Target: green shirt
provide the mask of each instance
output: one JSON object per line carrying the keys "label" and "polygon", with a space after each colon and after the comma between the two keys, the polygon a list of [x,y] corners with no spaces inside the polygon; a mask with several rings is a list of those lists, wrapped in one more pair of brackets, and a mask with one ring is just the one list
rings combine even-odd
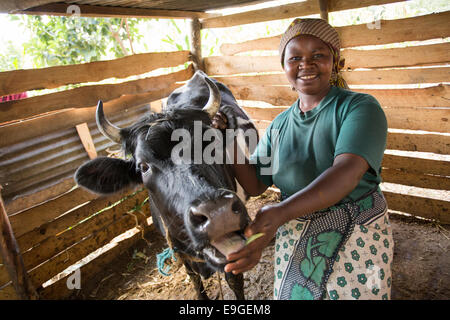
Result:
{"label": "green shirt", "polygon": [[385,115],[380,105],[376,99],[368,94],[358,93],[333,86],[315,109],[302,113],[298,106],[298,100],[289,108],[277,116],[267,129],[250,159],[251,163],[256,165],[258,178],[268,186],[275,184],[287,197],[306,187],[317,177],[333,165],[334,158],[340,154],[349,153],[361,156],[368,162],[370,169],[366,172],[356,188],[345,198],[341,202],[355,200],[373,189],[380,183],[381,163],[386,145],[387,129],[387,123]]}

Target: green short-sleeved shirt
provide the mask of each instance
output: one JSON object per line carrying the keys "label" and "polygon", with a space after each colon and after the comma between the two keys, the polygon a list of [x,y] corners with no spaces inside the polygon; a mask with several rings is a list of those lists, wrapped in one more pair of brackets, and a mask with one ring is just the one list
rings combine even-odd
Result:
{"label": "green short-sleeved shirt", "polygon": [[336,156],[345,153],[351,153],[363,157],[368,163],[370,168],[364,175],[357,187],[345,198],[341,201],[353,201],[375,188],[380,183],[381,163],[386,145],[387,129],[387,123],[385,115],[378,101],[373,97],[367,94],[354,92],[333,86],[317,107],[304,113],[298,108],[298,100],[288,109],[277,116],[266,130],[250,160],[256,165],[258,178],[268,186],[275,184],[285,195],[289,196],[306,187],[316,178],[327,169],[331,167]]}

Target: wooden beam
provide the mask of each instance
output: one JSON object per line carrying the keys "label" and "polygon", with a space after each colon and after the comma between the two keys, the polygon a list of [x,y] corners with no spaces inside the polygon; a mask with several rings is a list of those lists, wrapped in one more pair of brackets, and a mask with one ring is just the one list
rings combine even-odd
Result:
{"label": "wooden beam", "polygon": [[116,84],[106,84],[83,86],[76,88],[24,99],[2,102],[0,110],[0,123],[27,118],[53,111],[74,108],[86,108],[97,104],[98,100],[108,101],[119,98],[123,95],[140,94],[164,89],[169,87],[176,82],[188,80],[193,75],[193,69],[190,65],[187,69],[159,76],[149,77],[142,79],[124,82]]}
{"label": "wooden beam", "polygon": [[[438,83],[447,82],[450,77],[450,67],[426,67],[428,68],[404,69],[376,70],[367,70],[343,71],[342,74],[344,78],[349,85],[362,85],[385,84],[405,84]],[[249,85],[284,85],[288,87],[289,83],[284,72],[274,74],[253,75],[231,76],[225,76],[213,77],[226,85],[240,86]]]}
{"label": "wooden beam", "polygon": [[[365,50],[345,49],[341,51],[341,55],[345,60],[345,65],[344,70],[363,68],[377,68],[400,67],[405,67],[427,65],[441,65],[450,62],[450,43],[441,43],[438,44],[374,50]],[[283,72],[278,54],[277,56],[213,56],[204,58],[205,67],[209,75],[224,75],[239,74],[259,72]]]}
{"label": "wooden beam", "polygon": [[0,249],[3,263],[6,267],[10,278],[19,297],[24,300],[37,299],[38,297],[33,285],[28,277],[28,276],[20,250],[7,215],[1,195],[1,185],[0,187]]}
{"label": "wooden beam", "polygon": [[76,125],[76,129],[77,131],[83,146],[85,149],[88,155],[91,160],[96,158],[97,154],[93,140],[86,122],[84,122],[84,123]]}
{"label": "wooden beam", "polygon": [[[94,120],[96,105],[88,108],[75,109],[64,111],[46,116],[36,118],[5,126],[0,127],[0,136],[7,136],[9,139],[0,139],[0,147],[11,145],[31,138],[45,134],[49,132],[72,127],[81,122]],[[182,84],[174,84],[165,89],[132,95],[124,95],[119,98],[104,103],[104,107],[108,113],[115,113],[120,112],[126,109],[149,103],[154,100],[158,100],[168,96],[177,88]]]}
{"label": "wooden beam", "polygon": [[[79,5],[75,5],[79,8],[79,13],[81,17],[116,17],[149,18],[182,19],[193,18],[202,19],[216,17],[219,15],[196,11],[166,10],[142,8],[137,8],[114,6]],[[67,16],[71,16],[75,13],[68,7],[74,4],[55,3],[39,6],[33,7],[23,10],[11,12],[17,14],[44,15]],[[78,14],[78,10],[77,8],[76,14]]]}
{"label": "wooden beam", "polygon": [[193,62],[195,70],[200,70],[205,71],[205,67],[203,61],[202,55],[201,36],[201,25],[198,19],[196,17],[190,21],[189,38],[191,50],[191,58]]}
{"label": "wooden beam", "polygon": [[418,134],[404,133],[393,132],[389,132],[387,138],[387,149],[396,150],[412,151],[423,152],[429,152],[446,155],[450,154],[450,136],[431,133]]}
{"label": "wooden beam", "polygon": [[389,209],[403,212],[430,219],[434,219],[444,224],[450,224],[450,201],[447,201],[409,195],[383,191],[383,193],[387,201]]}
{"label": "wooden beam", "polygon": [[[341,48],[353,47],[371,45],[377,45],[408,41],[419,41],[431,39],[450,37],[450,30],[447,22],[450,18],[450,11],[407,18],[391,20],[382,20],[380,23],[380,29],[368,29],[367,24],[351,25],[347,26],[335,27],[340,37],[341,43]],[[243,52],[258,50],[278,50],[278,46],[282,35],[275,36],[250,40],[239,43],[231,43],[223,44],[220,49],[223,55],[232,55]],[[428,54],[433,53],[429,49]],[[400,58],[406,58],[402,54]]]}
{"label": "wooden beam", "polygon": [[177,51],[175,52],[145,53],[132,55],[112,60],[99,61],[74,65],[46,67],[48,68],[17,70],[0,72],[0,96],[10,94],[39,89],[50,89],[65,85],[89,82],[95,82],[110,78],[117,78],[121,79],[144,73],[160,68],[173,67],[183,64],[189,60],[190,51]]}
{"label": "wooden beam", "polygon": [[328,16],[328,0],[318,0],[319,2],[320,13],[321,19],[322,19],[328,22],[329,21]]}
{"label": "wooden beam", "polygon": [[[312,15],[320,13],[319,4],[317,0],[309,0],[302,2],[289,4],[268,8],[217,17],[202,20],[202,28],[219,28],[261,22],[290,18]],[[348,0],[344,1],[338,0],[328,0],[328,11],[331,12],[366,7],[373,5],[379,5],[403,1],[401,0]]]}

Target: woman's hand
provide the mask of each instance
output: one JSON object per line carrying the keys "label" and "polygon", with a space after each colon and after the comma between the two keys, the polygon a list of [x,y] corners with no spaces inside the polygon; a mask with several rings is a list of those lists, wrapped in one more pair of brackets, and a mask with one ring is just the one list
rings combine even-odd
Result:
{"label": "woman's hand", "polygon": [[214,115],[214,116],[212,119],[212,127],[214,128],[224,130],[222,129],[227,129],[228,120],[226,115],[223,113],[219,111]]}
{"label": "woman's hand", "polygon": [[278,204],[265,206],[258,211],[254,220],[244,231],[244,235],[248,238],[253,235],[259,233],[265,234],[250,243],[240,250],[227,256],[227,260],[231,262],[225,266],[225,272],[230,272],[236,274],[250,270],[258,263],[261,257],[263,249],[268,246],[271,241],[274,237],[278,228],[282,223],[280,217],[282,214],[279,209]]}

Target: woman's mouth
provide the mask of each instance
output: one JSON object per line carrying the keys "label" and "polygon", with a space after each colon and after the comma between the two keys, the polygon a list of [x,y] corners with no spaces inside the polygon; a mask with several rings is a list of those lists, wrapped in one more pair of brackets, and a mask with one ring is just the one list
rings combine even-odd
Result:
{"label": "woman's mouth", "polygon": [[300,79],[304,81],[308,81],[313,80],[317,78],[318,78],[318,74],[315,74],[311,75],[304,75],[297,77]]}

